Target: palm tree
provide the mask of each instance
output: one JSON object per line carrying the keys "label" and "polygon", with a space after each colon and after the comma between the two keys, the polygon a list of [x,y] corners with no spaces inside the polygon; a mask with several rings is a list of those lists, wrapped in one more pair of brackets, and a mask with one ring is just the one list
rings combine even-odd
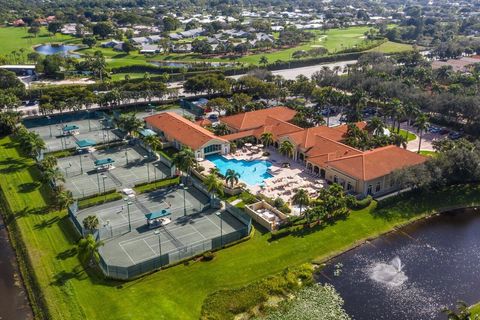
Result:
{"label": "palm tree", "polygon": [[223,136],[229,134],[230,132],[227,125],[223,123],[217,123],[213,128],[215,135],[219,136]]}
{"label": "palm tree", "polygon": [[392,134],[390,137],[391,143],[399,147],[407,148],[407,143],[408,143],[407,139],[403,136],[399,134]]}
{"label": "palm tree", "polygon": [[458,313],[456,311],[446,308],[445,308],[441,311],[446,314],[448,318],[448,320],[470,320],[471,318],[471,313],[468,306],[467,305],[464,301],[458,301],[456,306]]}
{"label": "palm tree", "polygon": [[267,57],[263,55],[260,59],[259,62],[261,64],[264,66],[265,69],[268,64],[268,59]]}
{"label": "palm tree", "polygon": [[196,161],[194,152],[189,148],[187,147],[183,147],[179,152],[174,155],[172,159],[172,163],[182,172],[187,174],[188,177],[190,173],[190,168],[195,165]]}
{"label": "palm tree", "polygon": [[310,201],[308,194],[308,192],[304,189],[298,189],[295,193],[292,198],[292,203],[295,204],[299,205],[300,209],[300,215],[302,215],[302,211],[303,207],[304,206],[308,205]]}
{"label": "palm tree", "polygon": [[273,142],[273,134],[270,132],[265,132],[261,134],[261,140],[265,147],[266,147],[270,146]]}
{"label": "palm tree", "polygon": [[150,146],[151,150],[152,148],[153,153],[157,153],[155,152],[162,147],[162,143],[159,137],[155,135],[150,135],[143,138],[144,143],[145,143]]}
{"label": "palm tree", "polygon": [[65,178],[63,174],[59,168],[54,167],[52,168],[45,168],[42,173],[42,179],[43,181],[48,183],[50,181],[53,183],[54,187],[57,187],[57,182],[62,181],[60,182],[65,182]]}
{"label": "palm tree", "polygon": [[27,136],[26,143],[24,146],[25,150],[30,156],[34,157],[38,157],[38,156],[41,152],[41,151],[46,149],[46,145],[43,139],[38,134],[34,132],[30,132]]}
{"label": "palm tree", "polygon": [[217,175],[221,172],[220,171],[217,167],[213,167],[209,169],[209,173],[212,174]]}
{"label": "palm tree", "polygon": [[57,159],[55,156],[49,155],[48,155],[40,162],[40,166],[42,169],[43,170],[55,168],[57,165]]}
{"label": "palm tree", "polygon": [[367,123],[367,130],[369,131],[375,136],[383,135],[384,133],[384,128],[385,126],[383,122],[380,118],[375,116]]}
{"label": "palm tree", "polygon": [[61,211],[71,205],[74,201],[73,196],[71,191],[67,190],[59,190],[59,191],[56,195],[56,201],[58,206]]}
{"label": "palm tree", "polygon": [[96,229],[98,229],[97,228],[99,224],[98,218],[94,215],[90,215],[83,219],[83,225],[86,230],[92,231]]}
{"label": "palm tree", "polygon": [[227,185],[229,182],[232,189],[235,183],[236,184],[239,182],[240,174],[234,170],[232,169],[228,169],[226,172],[225,178]]}
{"label": "palm tree", "polygon": [[216,175],[212,174],[209,174],[204,181],[204,183],[207,188],[208,192],[212,193],[213,198],[217,194],[223,195],[223,186],[222,182],[218,179]]}
{"label": "palm tree", "polygon": [[118,120],[117,119],[117,124],[119,128],[127,132],[129,136],[133,136],[134,131],[135,132],[142,127],[143,123],[141,120],[136,117],[134,113],[129,113],[131,114],[122,114]]}
{"label": "palm tree", "polygon": [[99,255],[98,250],[103,244],[100,240],[98,243],[90,233],[84,238],[80,239],[78,246],[78,256],[82,263],[90,265],[94,262],[98,263],[99,259]]}
{"label": "palm tree", "polygon": [[284,140],[281,144],[279,148],[280,153],[285,155],[288,157],[293,157],[293,152],[294,154],[295,147],[290,141],[286,140]]}
{"label": "palm tree", "polygon": [[417,131],[419,134],[419,140],[418,153],[420,153],[423,134],[427,129],[428,127],[428,117],[426,114],[422,113],[416,118],[414,125],[417,129]]}

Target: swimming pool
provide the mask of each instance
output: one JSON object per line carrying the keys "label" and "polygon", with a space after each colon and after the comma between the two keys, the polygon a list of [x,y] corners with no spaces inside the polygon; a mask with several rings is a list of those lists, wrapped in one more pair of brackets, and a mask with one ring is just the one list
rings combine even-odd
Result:
{"label": "swimming pool", "polygon": [[268,168],[272,165],[270,162],[263,160],[256,160],[248,161],[244,160],[228,159],[222,156],[218,155],[213,155],[211,156],[207,156],[206,159],[214,163],[219,170],[222,175],[225,175],[227,170],[231,169],[240,174],[240,180],[251,186],[263,184],[264,180],[273,177],[272,175],[267,172]]}

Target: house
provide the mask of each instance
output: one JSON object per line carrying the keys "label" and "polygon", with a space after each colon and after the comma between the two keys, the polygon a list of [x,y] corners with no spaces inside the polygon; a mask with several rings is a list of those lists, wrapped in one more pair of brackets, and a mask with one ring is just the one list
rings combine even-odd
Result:
{"label": "house", "polygon": [[192,45],[189,43],[181,43],[179,44],[174,44],[171,49],[171,52],[176,53],[190,53],[192,49]]}
{"label": "house", "polygon": [[230,142],[222,137],[218,137],[208,130],[189,120],[173,112],[167,112],[145,117],[146,127],[154,131],[164,140],[172,144],[175,148],[180,149],[185,146],[190,148],[194,151],[196,158],[205,158],[205,156],[215,154],[220,154],[224,155],[230,153]]}
{"label": "house", "polygon": [[183,38],[194,38],[202,35],[205,31],[205,29],[201,28],[194,28],[196,29],[191,29],[187,31],[184,31],[179,33],[182,37]]}
{"label": "house", "polygon": [[164,50],[163,49],[158,47],[158,45],[152,44],[142,44],[140,50],[138,51],[142,54],[152,54],[159,53]]}
{"label": "house", "polygon": [[[333,127],[320,126],[305,129],[290,123],[297,112],[285,107],[274,107],[220,118],[220,122],[224,123],[232,133],[221,137],[230,141],[250,137],[260,141],[263,133],[268,132],[272,134],[274,148],[279,148],[284,141],[289,141],[294,147],[294,151],[291,157],[293,161],[301,162],[305,165],[306,171],[332,183],[338,183],[348,192],[364,195],[380,196],[398,190],[398,187],[392,179],[392,174],[395,170],[418,165],[426,161],[426,157],[418,154],[392,145],[366,151],[359,150],[343,143],[348,127],[344,125]],[[359,122],[355,125],[362,130],[366,129],[366,122]]]}
{"label": "house", "polygon": [[15,20],[10,24],[15,27],[20,27],[25,26],[26,23],[25,23],[23,19],[18,19],[16,20]]}
{"label": "house", "polygon": [[110,40],[110,41],[102,43],[101,46],[105,48],[116,48],[123,45],[123,43],[122,41],[114,40]]}

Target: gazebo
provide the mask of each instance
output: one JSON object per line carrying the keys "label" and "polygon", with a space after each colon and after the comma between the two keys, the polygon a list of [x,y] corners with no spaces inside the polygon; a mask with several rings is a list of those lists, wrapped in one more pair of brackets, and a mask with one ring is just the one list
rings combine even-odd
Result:
{"label": "gazebo", "polygon": [[71,135],[78,133],[77,130],[79,130],[79,127],[75,125],[67,125],[62,128],[62,131],[64,135],[70,134]]}
{"label": "gazebo", "polygon": [[94,164],[97,170],[103,170],[101,169],[108,170],[113,168],[113,166],[114,160],[110,158],[107,158],[103,159],[99,159],[94,161]]}
{"label": "gazebo", "polygon": [[78,148],[80,150],[88,149],[96,145],[96,141],[95,141],[91,139],[85,139],[76,141]]}
{"label": "gazebo", "polygon": [[163,218],[165,218],[172,214],[168,211],[164,209],[161,210],[152,212],[145,214],[145,216],[147,220],[147,224],[149,228],[153,228],[160,227],[164,221],[163,222]]}

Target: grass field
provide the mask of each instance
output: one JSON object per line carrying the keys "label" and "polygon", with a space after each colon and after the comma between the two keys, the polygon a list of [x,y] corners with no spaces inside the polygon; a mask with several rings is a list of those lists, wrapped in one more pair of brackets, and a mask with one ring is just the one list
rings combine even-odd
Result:
{"label": "grass field", "polygon": [[368,50],[369,51],[387,53],[385,54],[392,53],[410,51],[413,49],[412,45],[388,41],[372,49]]}
{"label": "grass field", "polygon": [[375,202],[368,208],[353,212],[346,220],[338,222],[321,230],[298,231],[278,240],[272,241],[270,235],[257,230],[251,240],[218,252],[214,260],[209,262],[192,262],[176,266],[127,283],[105,280],[94,274],[88,275],[80,265],[75,254],[75,243],[77,239],[64,212],[52,212],[45,214],[34,213],[36,209],[49,205],[48,192],[39,182],[38,172],[34,162],[21,156],[18,151],[18,145],[10,137],[0,138],[0,184],[12,209],[16,214],[16,220],[32,261],[33,269],[43,290],[44,297],[50,307],[51,319],[171,319],[198,319],[203,301],[211,293],[221,289],[238,287],[281,271],[286,267],[324,258],[347,248],[362,239],[378,235],[402,223],[443,206],[478,202],[480,198],[480,188],[464,186],[429,195],[427,200],[419,195],[415,198],[383,210],[375,209]]}
{"label": "grass field", "polygon": [[45,43],[56,42],[63,42],[74,39],[70,36],[59,34],[55,36],[50,35],[44,27],[36,38],[27,32],[27,28],[19,27],[0,27],[0,55],[5,55],[10,54],[13,50],[20,51],[20,49],[24,49],[26,53],[32,52],[34,46]]}
{"label": "grass field", "polygon": [[438,153],[434,151],[422,150],[420,152],[421,156],[422,155],[430,157],[436,157]]}
{"label": "grass field", "polygon": [[471,307],[472,315],[473,316],[477,315],[476,316],[480,317],[480,303],[477,304]]}

